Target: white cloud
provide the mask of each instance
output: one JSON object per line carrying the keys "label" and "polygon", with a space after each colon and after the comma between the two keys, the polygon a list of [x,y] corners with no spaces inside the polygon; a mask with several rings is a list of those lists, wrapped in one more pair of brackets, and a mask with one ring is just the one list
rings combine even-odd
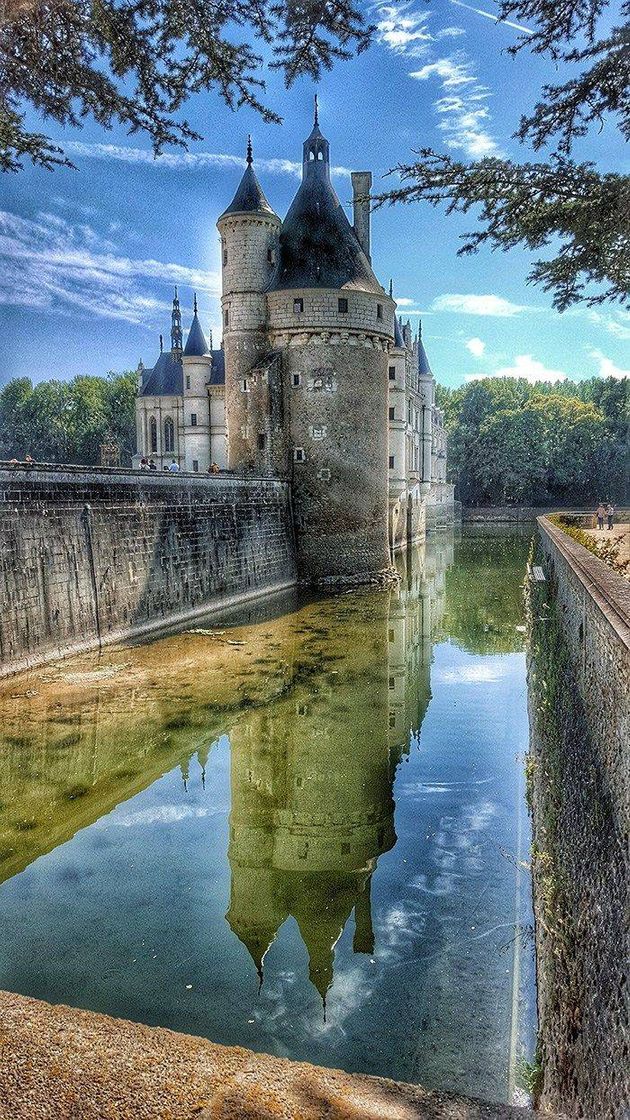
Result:
{"label": "white cloud", "polygon": [[[614,336],[624,341],[630,339],[630,313],[624,311],[620,309],[615,309],[608,315],[594,309],[589,309],[586,314],[590,322],[601,327]],[[582,314],[581,310],[575,309],[573,313]]]}
{"label": "white cloud", "polygon": [[423,81],[433,78],[439,78],[444,95],[435,101],[434,107],[441,118],[438,127],[445,134],[447,147],[462,151],[471,158],[477,159],[501,154],[499,147],[487,128],[490,118],[488,103],[490,91],[478,81],[470,61],[465,54],[459,52],[454,56],[439,58],[429,62],[418,70],[410,72],[410,77]]}
{"label": "white cloud", "polygon": [[630,369],[625,370],[619,367],[609,358],[599,350],[594,348],[589,350],[590,356],[597,362],[599,367],[598,372],[601,377],[605,378],[610,377],[618,379],[622,379],[630,376]]}
{"label": "white cloud", "polygon": [[433,311],[446,311],[463,314],[498,317],[512,317],[526,310],[526,306],[516,304],[508,300],[493,294],[480,295],[474,294],[447,293],[436,298],[431,305]]}
{"label": "white cloud", "polygon": [[465,344],[466,348],[477,358],[481,358],[483,355],[486,348],[485,342],[476,337],[474,337],[467,340]]}
{"label": "white cloud", "polygon": [[189,268],[172,262],[132,257],[118,249],[115,243],[84,223],[73,224],[54,214],[41,213],[31,220],[10,212],[0,210],[0,304],[12,304],[65,314],[73,313],[119,320],[152,328],[162,322],[170,306],[166,287],[178,284],[198,291],[215,300],[219,293],[220,279],[218,272]]}
{"label": "white cloud", "polygon": [[416,301],[414,299],[405,297],[396,297],[396,303],[398,308],[405,308],[414,306]]}
{"label": "white cloud", "polygon": [[[65,149],[71,157],[95,159],[146,165],[166,170],[198,171],[208,168],[232,168],[244,170],[244,155],[237,155],[222,153],[180,151],[164,153],[156,157],[151,150],[120,145],[95,143],[89,144],[78,141],[71,141],[64,144]],[[271,174],[287,174],[300,179],[302,172],[302,164],[296,161],[281,159],[266,159],[255,157],[255,166],[258,171]],[[341,166],[335,166],[330,169],[333,175],[345,177],[350,176],[350,170]]]}
{"label": "white cloud", "polygon": [[500,658],[485,658],[483,662],[466,664],[451,668],[442,668],[436,671],[433,675],[436,680],[442,683],[456,685],[494,683],[504,678],[509,673],[509,667],[504,664]]}
{"label": "white cloud", "polygon": [[415,12],[407,7],[380,5],[377,10],[380,17],[377,23],[377,30],[381,41],[395,53],[416,54],[419,48],[422,54],[426,48],[426,44],[432,41],[433,37],[428,31],[427,26],[429,18],[429,13],[425,11]]}
{"label": "white cloud", "polygon": [[533,35],[532,30],[508,20],[501,20],[494,14],[475,7],[463,2],[463,0],[450,0],[451,3],[459,7],[464,8],[493,21],[496,24],[514,29],[527,35]]}
{"label": "white cloud", "polygon": [[567,374],[563,371],[555,370],[547,367],[541,362],[529,355],[519,355],[514,358],[514,364],[483,374],[477,373],[466,375],[465,380],[468,382],[481,379],[485,377],[500,377],[523,378],[532,383],[539,381],[555,382],[567,379]]}

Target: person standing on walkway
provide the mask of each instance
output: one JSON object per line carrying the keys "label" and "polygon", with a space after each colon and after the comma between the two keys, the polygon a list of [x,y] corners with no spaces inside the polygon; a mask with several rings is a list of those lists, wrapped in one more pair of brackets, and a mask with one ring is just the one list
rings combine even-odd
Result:
{"label": "person standing on walkway", "polygon": [[604,525],[605,508],[601,501],[600,502],[596,510],[597,524],[597,528],[603,531]]}
{"label": "person standing on walkway", "polygon": [[607,527],[609,531],[613,529],[615,509],[614,505],[611,503],[609,503],[607,509]]}
{"label": "person standing on walkway", "polygon": [[174,473],[179,472],[180,468],[175,458],[173,458],[168,468],[169,471]]}

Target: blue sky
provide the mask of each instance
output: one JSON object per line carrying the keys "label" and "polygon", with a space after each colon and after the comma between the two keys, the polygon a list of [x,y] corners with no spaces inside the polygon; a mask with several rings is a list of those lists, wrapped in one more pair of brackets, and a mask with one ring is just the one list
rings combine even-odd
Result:
{"label": "blue sky", "polygon": [[[0,385],[15,376],[68,378],[80,373],[96,374],[154,364],[160,330],[167,336],[173,285],[178,284],[187,327],[195,288],[203,324],[220,343],[218,216],[230,200],[240,177],[247,133],[253,134],[256,170],[272,205],[283,217],[297,188],[302,143],[312,124],[313,83],[301,81],[287,93],[278,74],[268,72],[267,102],[283,116],[283,125],[264,125],[250,109],[231,113],[212,92],[191,99],[185,116],[204,137],[185,153],[173,148],[155,162],[147,141],[120,128],[107,132],[89,121],[80,132],[32,119],[28,122],[63,143],[78,169],[49,172],[28,167],[20,174],[2,176],[0,313],[2,317]],[[492,0],[412,2],[395,6],[383,3],[371,10],[380,30],[372,49],[352,61],[338,64],[319,84],[320,123],[330,142],[336,189],[343,202],[351,199],[349,169],[372,169],[375,189],[387,189],[387,169],[412,159],[412,150],[427,145],[465,159],[495,153],[529,158],[511,137],[522,113],[530,111],[543,83],[565,79],[547,62],[524,51],[515,59],[505,53],[520,31],[494,22]],[[628,372],[629,315],[614,307],[575,308],[561,316],[552,310],[549,296],[525,283],[531,259],[521,250],[456,257],[461,232],[476,227],[472,215],[451,217],[424,204],[379,210],[373,217],[373,264],[384,286],[392,276],[401,313],[416,325],[421,314],[425,344],[438,381],[454,386],[477,376],[520,372],[526,376],[580,377]],[[608,169],[623,169],[622,140],[612,121],[600,132],[581,142],[575,154]]]}

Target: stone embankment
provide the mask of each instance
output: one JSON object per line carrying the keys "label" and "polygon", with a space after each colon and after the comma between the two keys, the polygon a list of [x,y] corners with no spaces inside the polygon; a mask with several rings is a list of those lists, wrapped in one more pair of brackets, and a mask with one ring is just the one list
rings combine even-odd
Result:
{"label": "stone embankment", "polygon": [[219,476],[172,475],[97,468],[26,467],[7,464],[0,466],[0,677],[56,658],[144,634],[253,597],[293,585],[297,578],[288,482],[278,480]]}
{"label": "stone embankment", "polygon": [[[484,524],[501,523],[535,523],[539,517],[558,512],[576,519],[585,528],[590,528],[595,525],[596,519],[594,511],[584,510],[577,511],[568,509],[559,511],[557,506],[547,508],[515,505],[513,506],[463,506],[462,511],[462,522],[467,523],[479,523]],[[617,509],[616,521],[628,521],[630,512],[626,508]]]}
{"label": "stone embankment", "polygon": [[529,794],[533,812],[532,862],[536,932],[542,1106],[595,1120],[626,1120],[630,1113],[630,1065],[627,994],[630,797],[630,584],[546,517],[539,519],[539,540],[528,586],[530,728]]}
{"label": "stone embankment", "polygon": [[57,1006],[10,993],[0,993],[0,1120],[534,1120],[534,1114],[524,1109],[481,1102],[380,1078],[349,1074],[251,1052],[245,1049],[219,1046],[200,1038],[135,1024],[96,1013]]}

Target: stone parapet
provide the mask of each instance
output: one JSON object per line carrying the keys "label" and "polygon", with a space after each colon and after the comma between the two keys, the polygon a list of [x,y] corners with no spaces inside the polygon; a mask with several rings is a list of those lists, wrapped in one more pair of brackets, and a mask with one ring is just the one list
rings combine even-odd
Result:
{"label": "stone parapet", "polygon": [[188,475],[82,468],[18,467],[0,468],[0,676],[57,658],[142,634],[296,583],[296,568],[288,482],[269,478]]}

